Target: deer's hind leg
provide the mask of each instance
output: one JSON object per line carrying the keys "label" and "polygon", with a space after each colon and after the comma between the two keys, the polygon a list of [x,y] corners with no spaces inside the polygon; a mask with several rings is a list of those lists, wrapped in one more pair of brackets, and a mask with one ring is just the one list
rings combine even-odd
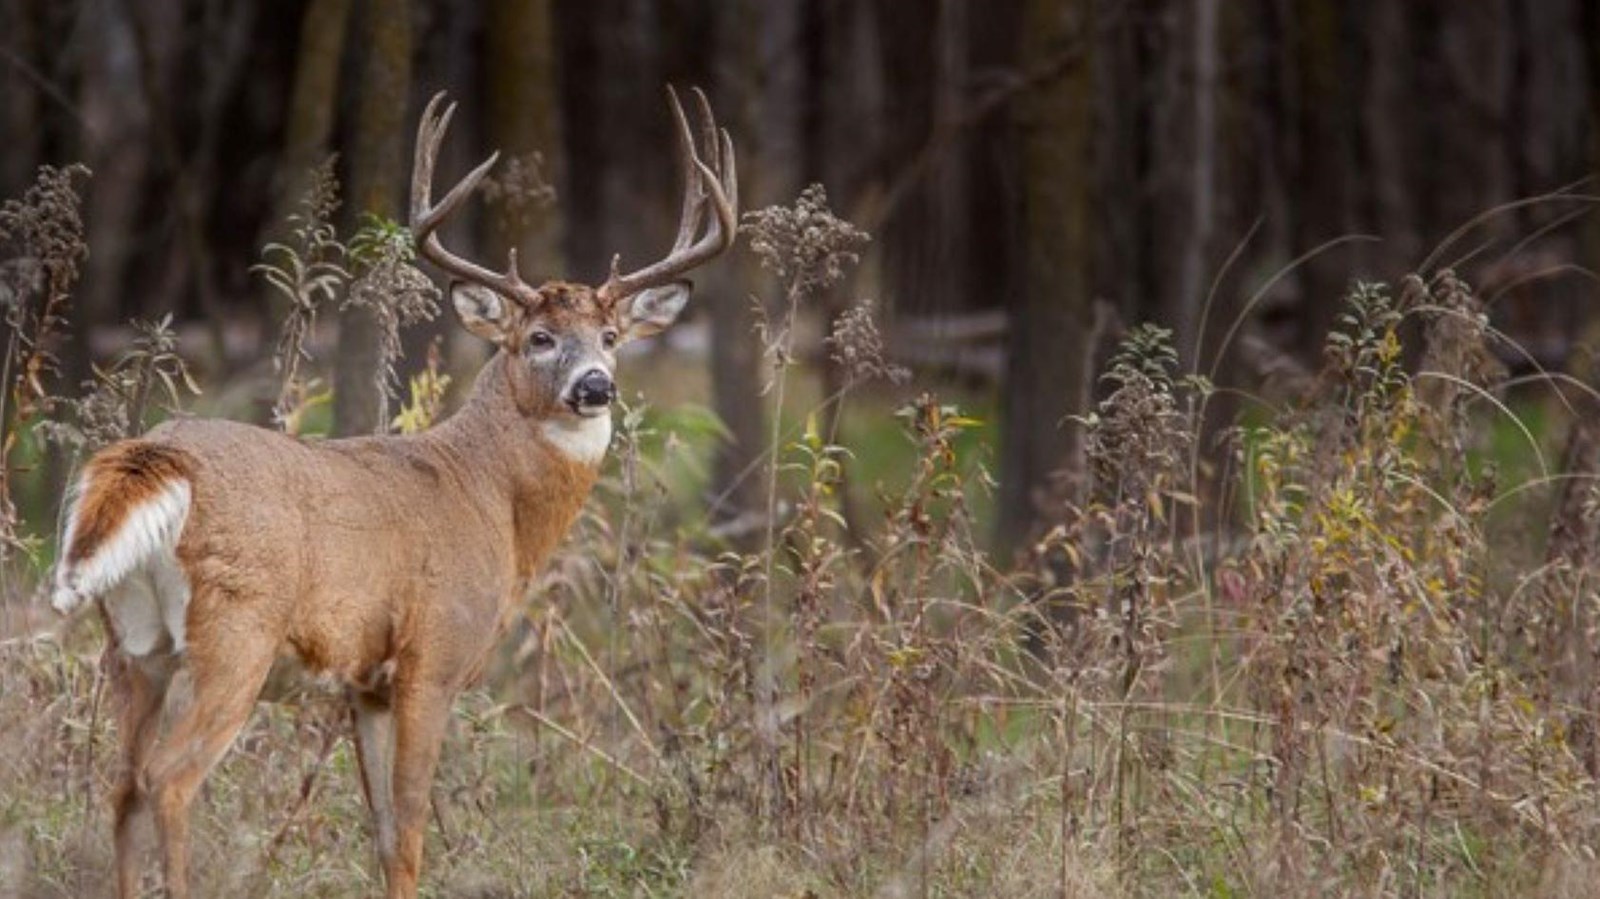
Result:
{"label": "deer's hind leg", "polygon": [[142,772],[158,733],[162,711],[175,660],[169,655],[128,657],[114,643],[107,648],[101,662],[113,690],[121,748],[121,767],[112,796],[113,830],[118,896],[127,899],[138,896],[142,867],[140,831],[149,810],[148,797],[141,783]]}
{"label": "deer's hind leg", "polygon": [[174,710],[170,727],[156,747],[145,768],[149,795],[153,798],[162,847],[167,895],[173,899],[188,897],[189,807],[210,770],[224,754],[249,717],[275,657],[277,644],[270,621],[253,621],[237,598],[230,598],[227,616],[190,616],[187,665],[192,682],[192,699],[182,710]]}

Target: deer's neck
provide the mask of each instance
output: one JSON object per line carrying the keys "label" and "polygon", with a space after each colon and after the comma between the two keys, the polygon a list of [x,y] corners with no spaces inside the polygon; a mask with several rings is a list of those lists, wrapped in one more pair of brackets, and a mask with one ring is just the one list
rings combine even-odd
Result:
{"label": "deer's neck", "polygon": [[576,421],[563,416],[555,420],[525,417],[511,394],[504,355],[496,354],[481,373],[468,400],[458,412],[428,434],[450,452],[472,460],[493,487],[489,503],[508,516],[514,538],[515,569],[520,577],[530,577],[554,550],[576,519],[594,484],[611,434],[609,417]]}

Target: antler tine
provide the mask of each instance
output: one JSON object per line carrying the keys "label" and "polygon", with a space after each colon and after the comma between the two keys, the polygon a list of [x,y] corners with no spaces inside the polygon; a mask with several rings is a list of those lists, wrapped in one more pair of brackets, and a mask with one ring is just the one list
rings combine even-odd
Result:
{"label": "antler tine", "polygon": [[[423,217],[430,202],[431,184],[439,146],[437,108],[446,96],[442,91],[435,94],[428,103],[419,122],[415,148],[410,204],[411,223],[414,231],[424,226]],[[442,118],[446,127],[456,105],[452,103],[446,109]]]}
{"label": "antler tine", "polygon": [[[707,180],[711,204],[716,215],[712,222],[712,226],[698,246],[715,247],[706,258],[708,259],[724,251],[732,244],[737,228],[737,211],[732,199],[720,180],[717,173],[712,171],[703,164],[699,164],[702,174]],[[733,188],[733,196],[737,196],[737,189]],[[733,165],[730,158],[729,169]]]}
{"label": "antler tine", "polygon": [[692,131],[676,91],[669,85],[667,89],[671,111],[675,121],[680,146],[681,164],[684,189],[679,225],[672,252],[680,252],[691,244],[698,230],[705,196],[695,164],[697,153]]}
{"label": "antler tine", "polygon": [[701,132],[699,146],[704,148],[711,156],[707,163],[713,171],[722,172],[722,146],[718,139],[719,129],[705,93],[697,86],[692,89],[696,104],[701,127]]}
{"label": "antler tine", "polygon": [[498,160],[498,151],[493,153],[451,188],[436,205],[431,200],[433,176],[439,151],[456,108],[456,103],[450,103],[440,114],[436,111],[446,95],[441,91],[431,99],[419,123],[411,195],[411,225],[414,238],[422,255],[453,277],[489,288],[525,304],[535,303],[538,294],[520,278],[514,248],[509,254],[507,272],[498,273],[457,256],[444,247],[437,233],[439,227],[478,186]]}
{"label": "antler tine", "polygon": [[[626,275],[618,273],[617,259],[613,260],[611,275],[601,289],[601,294],[613,301],[645,289],[668,282],[715,257],[731,245],[737,226],[737,189],[734,156],[731,138],[717,126],[704,92],[693,90],[700,119],[705,153],[711,157],[710,165],[699,157],[700,149],[676,93],[669,88],[669,103],[677,126],[684,159],[685,192],[678,235],[669,254],[659,261]],[[695,240],[700,232],[708,203],[713,214],[705,225],[704,234]]]}
{"label": "antler tine", "polygon": [[[722,187],[731,211],[736,212],[739,207],[737,168],[730,133],[725,129],[720,129],[723,167],[721,169],[723,176]],[[730,227],[730,231],[736,231],[737,222]]]}

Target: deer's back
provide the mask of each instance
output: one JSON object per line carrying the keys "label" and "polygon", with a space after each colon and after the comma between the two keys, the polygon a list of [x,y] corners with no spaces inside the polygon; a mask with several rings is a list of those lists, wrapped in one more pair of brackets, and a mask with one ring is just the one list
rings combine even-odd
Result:
{"label": "deer's back", "polygon": [[361,669],[392,653],[400,634],[417,629],[414,618],[461,615],[460,600],[481,597],[484,614],[508,587],[510,527],[494,522],[494,509],[473,499],[472,474],[425,441],[397,437],[308,442],[247,425],[217,420],[179,420],[162,425],[145,437],[149,442],[179,450],[193,459],[191,512],[177,550],[191,581],[215,588],[217,614],[230,615],[229,601],[271,605],[267,618],[288,623],[284,637],[313,669]]}

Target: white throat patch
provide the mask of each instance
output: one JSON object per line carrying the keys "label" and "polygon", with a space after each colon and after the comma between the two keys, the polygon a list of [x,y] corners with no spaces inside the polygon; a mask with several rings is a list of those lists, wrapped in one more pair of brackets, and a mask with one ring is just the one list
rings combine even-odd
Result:
{"label": "white throat patch", "polygon": [[574,461],[586,464],[596,464],[603,459],[611,441],[612,431],[612,416],[608,414],[591,417],[577,417],[561,416],[542,425],[542,434],[558,451]]}

